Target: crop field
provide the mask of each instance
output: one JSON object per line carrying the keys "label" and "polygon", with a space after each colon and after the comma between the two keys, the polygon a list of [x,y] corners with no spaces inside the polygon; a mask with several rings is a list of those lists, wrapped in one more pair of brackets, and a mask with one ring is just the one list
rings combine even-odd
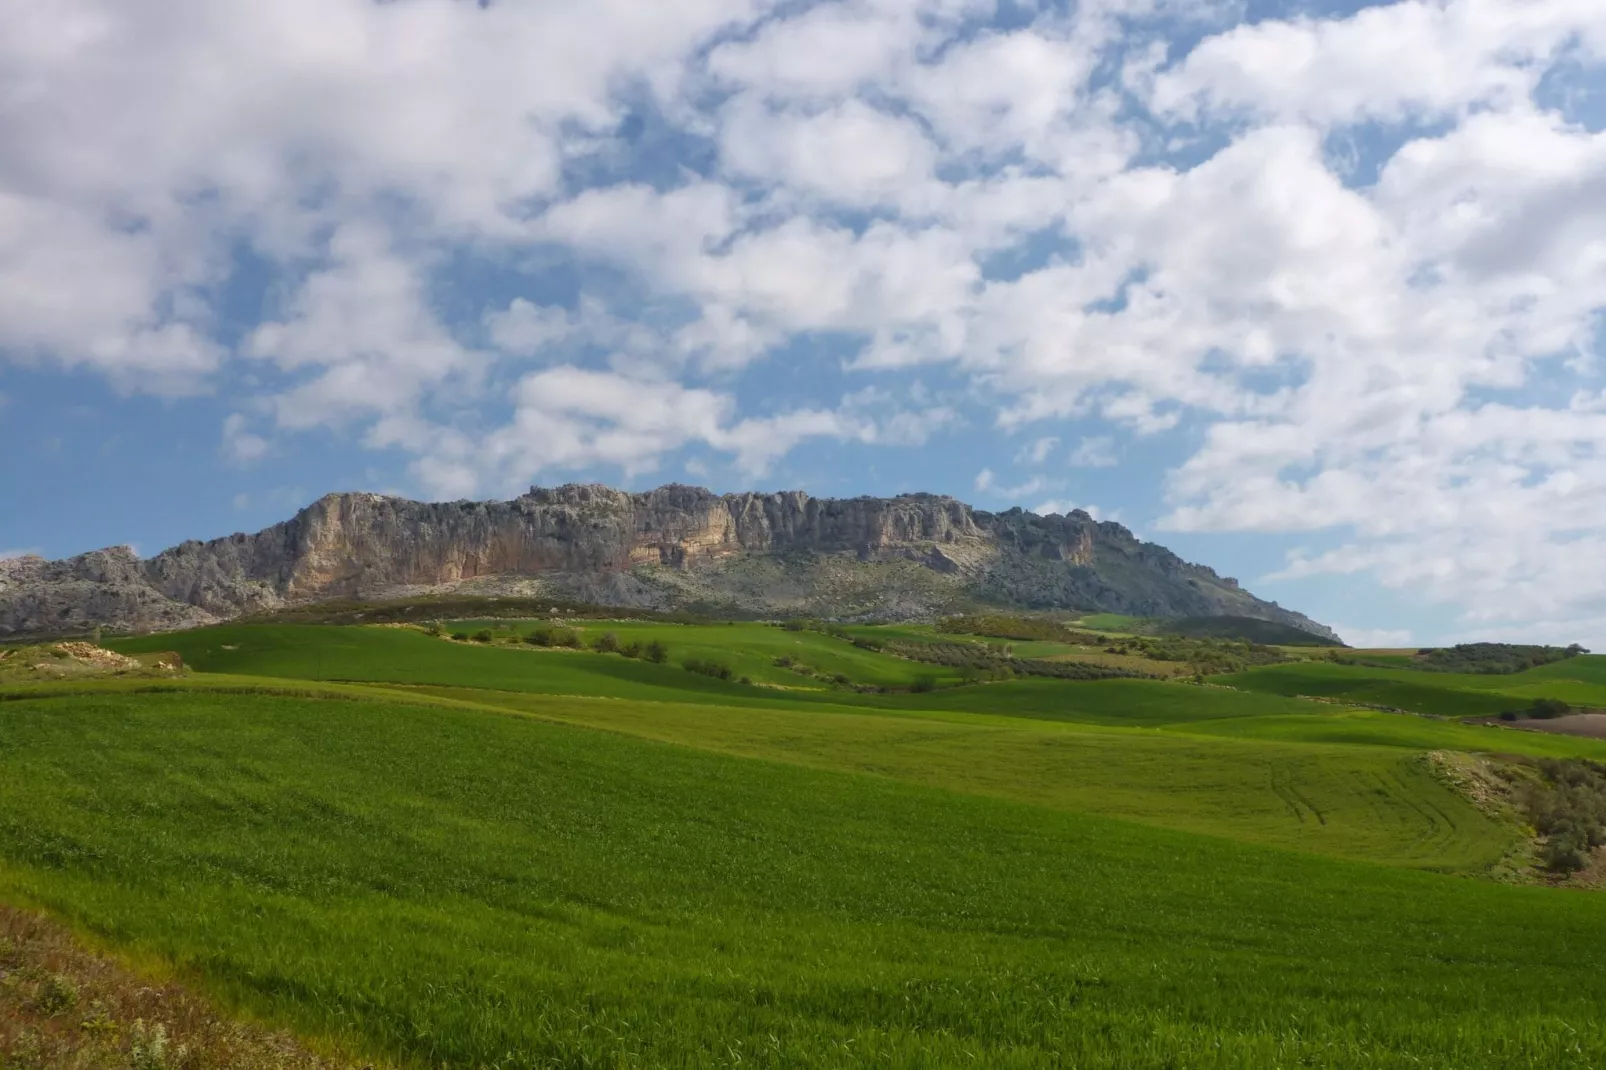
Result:
{"label": "crop field", "polygon": [[[954,682],[959,676],[951,669],[889,657],[815,631],[787,631],[773,625],[745,623],[713,625],[689,625],[617,621],[576,621],[575,628],[587,642],[610,632],[623,643],[660,641],[669,648],[671,664],[688,657],[727,663],[738,678],[744,676],[754,681],[793,688],[818,689],[826,685],[774,664],[777,658],[787,657],[829,678],[840,674],[857,684],[904,687],[924,675],[940,682]],[[537,621],[450,621],[449,631],[472,634],[487,628],[504,635],[528,635],[534,628],[552,626]]]}
{"label": "crop field", "polygon": [[1272,694],[1330,697],[1363,704],[1386,706],[1424,713],[1451,716],[1488,716],[1520,707],[1539,697],[1557,698],[1580,707],[1606,707],[1606,656],[1583,656],[1509,675],[1426,672],[1414,669],[1350,666],[1313,660],[1258,667],[1239,673],[1215,678],[1217,682],[1240,689]]}
{"label": "crop field", "polygon": [[[1514,880],[1528,834],[1512,814],[1483,806],[1443,778],[1428,751],[1606,759],[1606,741],[1355,708],[1330,699],[1415,686],[1442,703],[1540,690],[1606,688],[1591,657],[1498,678],[1299,662],[1224,677],[1233,687],[1152,680],[1019,679],[870,693],[939,670],[823,635],[757,624],[689,625],[583,621],[586,631],[671,647],[664,665],[597,652],[453,641],[401,626],[235,625],[109,643],[128,655],[180,654],[189,676],[24,681],[0,687],[0,903],[47,909],[94,943],[185,982],[229,1010],[381,1067],[887,1067],[1606,1066],[1606,981],[1593,950],[1606,942],[1606,894]],[[751,685],[686,671],[680,658],[719,659]],[[784,655],[817,670],[813,678],[774,665]],[[451,629],[505,628],[514,622],[455,622]]]}

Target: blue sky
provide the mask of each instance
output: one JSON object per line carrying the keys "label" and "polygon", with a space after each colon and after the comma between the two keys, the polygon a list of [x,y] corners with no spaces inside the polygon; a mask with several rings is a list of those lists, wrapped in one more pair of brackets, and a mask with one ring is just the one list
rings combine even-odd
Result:
{"label": "blue sky", "polygon": [[1606,643],[1606,387],[1600,373],[1606,246],[1606,20],[1584,0],[1494,0],[1356,5],[1099,0],[1085,4],[920,0],[598,2],[60,0],[0,47],[0,457],[0,551],[60,555],[125,542],[148,554],[178,541],[264,527],[331,489],[369,489],[424,498],[509,497],[531,483],[595,481],[639,489],[678,480],[723,490],[801,488],[823,497],[936,490],[990,509],[1093,510],[1369,643],[1502,637]]}

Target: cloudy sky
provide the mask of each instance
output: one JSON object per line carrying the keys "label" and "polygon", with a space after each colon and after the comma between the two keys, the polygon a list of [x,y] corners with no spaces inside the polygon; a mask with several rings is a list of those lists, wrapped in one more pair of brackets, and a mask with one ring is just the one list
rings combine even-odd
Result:
{"label": "cloudy sky", "polygon": [[1606,7],[1598,0],[1449,0],[1384,4],[1242,0],[675,0],[0,0],[0,551],[62,555],[126,541],[147,554],[179,540],[265,526],[330,489],[370,489],[431,498],[510,497],[532,482],[701,483],[722,490],[801,487],[820,496],[939,490],[988,508],[1090,509],[1370,643],[1499,636],[1606,643]]}

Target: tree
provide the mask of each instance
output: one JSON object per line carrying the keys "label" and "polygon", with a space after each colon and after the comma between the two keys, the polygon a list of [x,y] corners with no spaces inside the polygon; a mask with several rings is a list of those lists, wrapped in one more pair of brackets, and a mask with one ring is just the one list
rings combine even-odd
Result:
{"label": "tree", "polygon": [[659,640],[653,640],[647,644],[643,651],[643,655],[650,663],[661,664],[668,660],[669,652],[667,646]]}

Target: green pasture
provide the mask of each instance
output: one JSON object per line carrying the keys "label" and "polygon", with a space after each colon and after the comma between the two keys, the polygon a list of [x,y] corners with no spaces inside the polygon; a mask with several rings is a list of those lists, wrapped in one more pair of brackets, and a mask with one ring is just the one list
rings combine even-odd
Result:
{"label": "green pasture", "polygon": [[[671,644],[669,663],[657,665],[638,659],[578,651],[456,643],[405,627],[313,625],[225,625],[193,631],[121,640],[109,644],[121,652],[175,649],[191,667],[202,672],[282,677],[306,680],[410,683],[666,701],[694,698],[709,704],[760,701],[776,692],[687,672],[678,663],[688,651]],[[804,678],[788,673],[792,680],[803,683]]]}
{"label": "green pasture", "polygon": [[[736,677],[785,687],[824,690],[829,683],[774,665],[775,658],[790,657],[829,679],[839,674],[856,684],[906,687],[923,677],[939,682],[955,682],[960,678],[954,669],[910,661],[856,647],[850,642],[815,631],[789,631],[774,625],[747,623],[692,625],[646,622],[586,620],[570,625],[589,643],[598,636],[611,632],[623,643],[660,641],[669,648],[671,666],[688,657],[728,664]],[[528,635],[534,628],[554,626],[546,622],[477,620],[449,622],[449,631],[472,634],[487,627],[500,636]]]}
{"label": "green pasture", "polygon": [[1523,706],[1540,697],[1557,698],[1579,707],[1606,707],[1606,658],[1583,656],[1515,674],[1460,674],[1329,663],[1317,660],[1264,666],[1238,673],[1211,678],[1215,682],[1243,690],[1274,694],[1316,696],[1448,716],[1488,716]]}
{"label": "green pasture", "polygon": [[[1606,929],[1606,897],[1518,887],[1242,843],[878,776],[823,769],[483,711],[391,702],[189,691],[0,701],[0,894],[49,909],[251,1013],[407,1066],[586,1067],[1243,1067],[1247,1066],[1584,1067],[1606,1063],[1606,982],[1593,953]],[[1020,722],[1055,757],[1019,776],[1055,784],[1062,739],[1145,735]],[[791,716],[853,733],[912,719],[798,712]],[[652,718],[648,704],[554,699],[552,704],[616,708]],[[776,747],[810,727],[792,722],[764,736]],[[1362,748],[1308,749],[1317,765]],[[696,735],[718,728],[719,711],[703,709]],[[746,724],[776,715],[726,710]]]}
{"label": "green pasture", "polygon": [[728,754],[887,777],[958,791],[995,796],[1064,810],[1117,816],[1171,828],[1346,857],[1445,870],[1482,872],[1515,844],[1516,831],[1492,822],[1434,778],[1423,760],[1394,748],[1313,746],[1222,738],[1189,739],[1148,731],[1051,724],[980,715],[943,721],[919,716],[886,716],[835,708],[740,710],[689,705],[591,701],[506,693],[492,695],[457,689],[426,689],[432,696],[482,703],[548,719]]}

